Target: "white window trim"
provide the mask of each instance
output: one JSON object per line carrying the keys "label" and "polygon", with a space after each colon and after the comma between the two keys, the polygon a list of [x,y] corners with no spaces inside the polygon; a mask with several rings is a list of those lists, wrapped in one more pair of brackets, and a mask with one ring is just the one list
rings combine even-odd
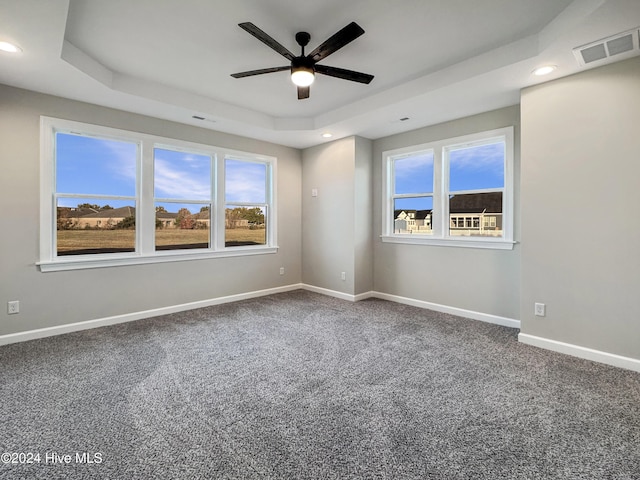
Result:
{"label": "white window trim", "polygon": [[[277,158],[268,156],[124,130],[49,117],[41,116],[40,129],[40,259],[36,264],[44,272],[194,260],[277,253],[277,194],[275,186],[277,181]],[[137,163],[136,206],[136,252],[57,257],[55,244],[56,236],[55,171],[55,135],[57,131],[134,142],[138,144],[139,153]],[[209,249],[155,251],[155,229],[147,226],[155,224],[154,181],[153,151],[155,147],[205,154],[212,156],[212,207],[210,229],[211,236]],[[228,157],[267,165],[267,219],[266,245],[224,247],[225,214],[217,214],[220,205],[224,213],[225,198],[224,177],[224,161]]]}
{"label": "white window trim", "polygon": [[[382,233],[380,237],[383,242],[388,243],[491,249],[512,250],[515,243],[514,234],[514,127],[508,127],[461,136],[433,142],[386,151],[382,153],[383,168],[382,173]],[[468,143],[491,142],[499,138],[505,140],[505,176],[503,189],[487,189],[487,191],[503,191],[503,236],[499,238],[469,237],[450,236],[448,232],[450,219],[448,197],[448,161],[445,154],[445,148],[458,147]],[[432,234],[424,235],[394,233],[392,219],[394,210],[393,177],[393,160],[399,157],[430,150],[434,152],[434,172],[432,229]]]}

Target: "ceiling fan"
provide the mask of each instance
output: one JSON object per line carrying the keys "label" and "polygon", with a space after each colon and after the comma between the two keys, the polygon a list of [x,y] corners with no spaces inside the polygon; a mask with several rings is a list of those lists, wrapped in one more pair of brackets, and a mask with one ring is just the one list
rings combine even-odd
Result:
{"label": "ceiling fan", "polygon": [[289,60],[290,65],[236,73],[230,76],[238,78],[290,70],[293,83],[297,86],[298,99],[305,99],[309,97],[310,87],[315,78],[315,73],[318,73],[360,83],[369,84],[375,76],[350,70],[317,64],[322,60],[362,35],[364,31],[358,24],[352,22],[329,38],[306,56],[305,49],[311,38],[309,32],[298,32],[295,36],[296,42],[301,46],[301,55],[296,56],[274,39],[250,22],[238,24],[243,29]]}

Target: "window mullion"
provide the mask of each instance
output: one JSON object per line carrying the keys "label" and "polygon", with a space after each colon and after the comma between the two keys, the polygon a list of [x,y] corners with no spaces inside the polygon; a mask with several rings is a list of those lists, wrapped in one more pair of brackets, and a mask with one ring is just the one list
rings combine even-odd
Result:
{"label": "window mullion", "polygon": [[394,177],[393,160],[391,157],[387,157],[385,164],[384,179],[384,187],[387,194],[385,195],[382,221],[383,225],[383,235],[389,235],[394,232],[393,225],[394,199],[393,195]]}
{"label": "window mullion", "polygon": [[220,156],[220,160],[216,162],[216,190],[215,194],[216,202],[216,211],[218,214],[215,220],[215,250],[224,250],[225,246],[225,221],[226,217],[225,188],[225,170],[226,156],[223,152]]}
{"label": "window mullion", "polygon": [[152,142],[145,140],[140,143],[139,152],[138,182],[137,229],[137,233],[139,249],[139,253],[143,255],[153,254],[155,251],[155,217],[154,194],[154,150]]}
{"label": "window mullion", "polygon": [[218,232],[218,218],[220,217],[219,204],[217,200],[218,189],[217,180],[219,177],[217,170],[218,164],[218,152],[210,152],[211,157],[210,176],[211,193],[210,194],[210,221],[209,244],[211,250],[218,250],[217,244]]}
{"label": "window mullion", "polygon": [[445,222],[448,215],[446,215],[446,206],[444,189],[446,188],[445,169],[443,163],[443,150],[440,146],[434,149],[434,193],[432,219],[433,236],[438,237],[442,237],[446,231],[446,227]]}

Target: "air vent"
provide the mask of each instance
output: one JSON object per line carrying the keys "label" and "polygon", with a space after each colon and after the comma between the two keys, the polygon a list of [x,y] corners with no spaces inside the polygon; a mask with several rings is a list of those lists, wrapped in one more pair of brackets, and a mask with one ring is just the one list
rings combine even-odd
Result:
{"label": "air vent", "polygon": [[639,42],[640,42],[640,29],[634,29],[632,30],[617,34],[573,49],[573,52],[578,62],[581,66],[585,66],[597,63],[608,63],[630,57],[640,54]]}
{"label": "air vent", "polygon": [[192,115],[192,118],[197,120],[210,122],[215,124],[216,120],[199,115]]}

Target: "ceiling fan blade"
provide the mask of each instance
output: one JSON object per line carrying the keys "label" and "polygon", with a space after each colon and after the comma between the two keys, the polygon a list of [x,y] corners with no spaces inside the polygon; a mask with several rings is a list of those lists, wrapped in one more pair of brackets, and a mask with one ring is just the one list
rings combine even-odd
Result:
{"label": "ceiling fan blade", "polygon": [[309,98],[310,91],[310,87],[302,87],[298,86],[297,89],[298,95],[298,99],[304,99]]}
{"label": "ceiling fan blade", "polygon": [[375,76],[367,74],[350,70],[335,67],[320,65],[319,64],[314,66],[316,72],[322,74],[335,77],[360,83],[369,84]]}
{"label": "ceiling fan blade", "polygon": [[349,43],[366,32],[358,25],[354,21],[332,36],[311,52],[308,56],[310,58],[315,62],[320,61]]}
{"label": "ceiling fan blade", "polygon": [[251,22],[244,22],[244,23],[237,24],[243,29],[286,58],[292,61],[295,55],[282,45]]}
{"label": "ceiling fan blade", "polygon": [[283,66],[279,67],[275,67],[263,69],[248,71],[236,73],[230,75],[235,78],[240,78],[258,75],[270,73],[280,72],[281,71],[289,70],[292,68],[289,66]]}

